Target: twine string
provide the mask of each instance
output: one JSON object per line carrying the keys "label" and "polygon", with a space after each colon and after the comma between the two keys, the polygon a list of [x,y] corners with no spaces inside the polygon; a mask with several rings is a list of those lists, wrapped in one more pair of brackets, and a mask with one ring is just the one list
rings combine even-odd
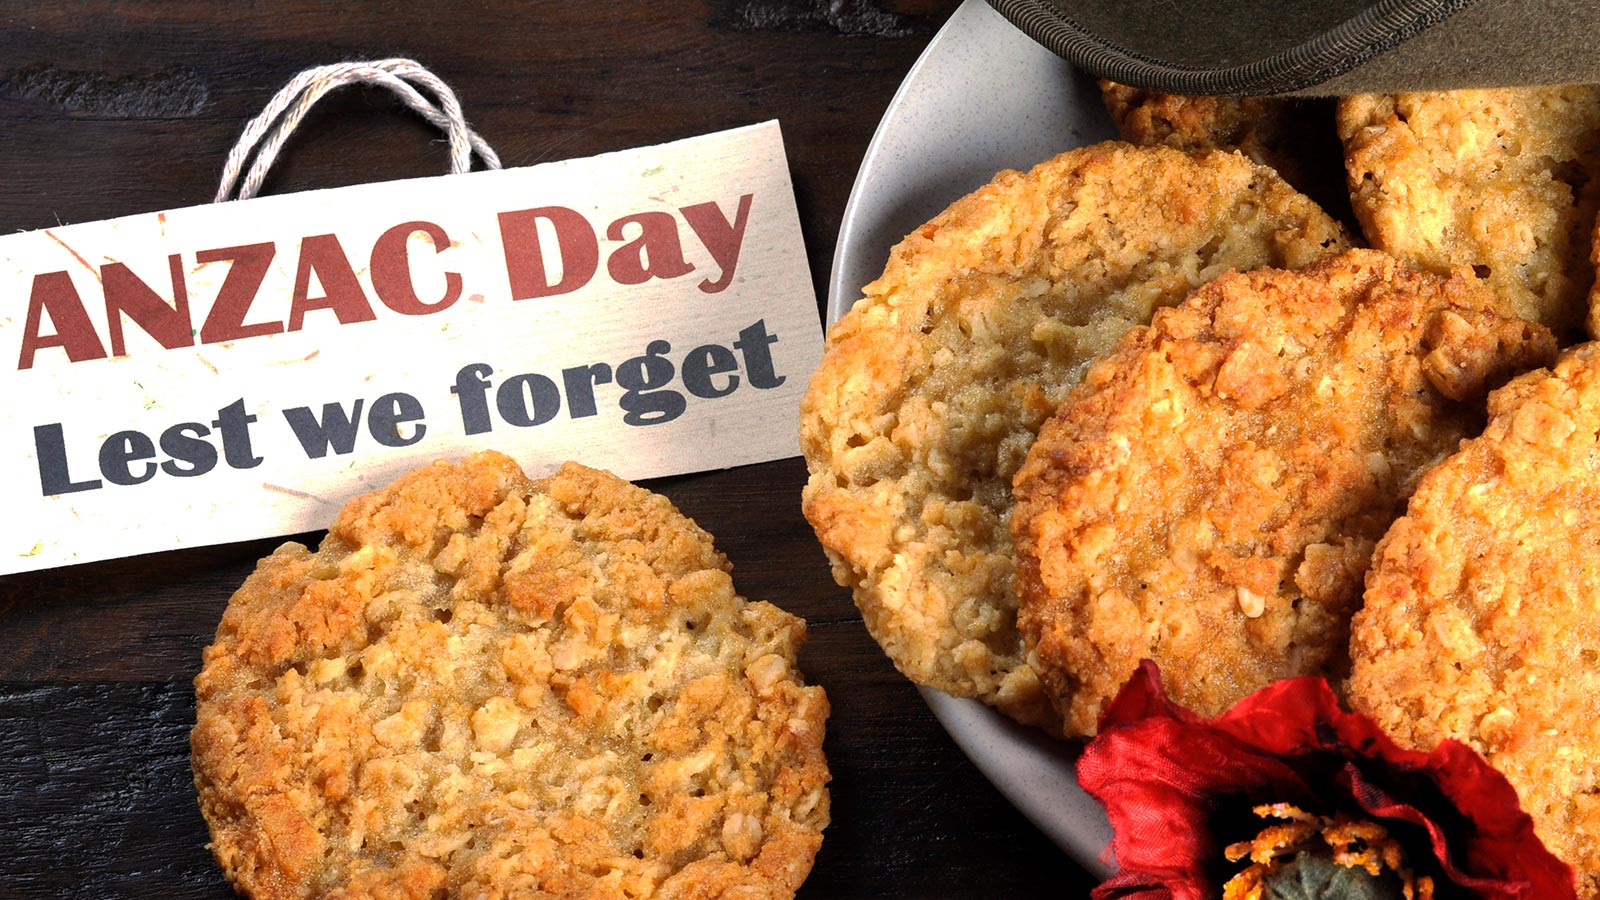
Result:
{"label": "twine string", "polygon": [[[227,157],[215,202],[255,197],[283,146],[317,101],[332,91],[349,84],[373,84],[396,93],[407,106],[446,134],[450,155],[450,172],[456,175],[470,170],[474,153],[491,169],[499,169],[502,163],[490,146],[466,123],[460,103],[450,87],[420,64],[408,59],[387,59],[368,62],[348,62],[309,68],[294,76],[268,103],[261,113],[249,122]],[[438,105],[418,90],[419,86],[433,95]],[[254,155],[247,172],[244,165]]]}

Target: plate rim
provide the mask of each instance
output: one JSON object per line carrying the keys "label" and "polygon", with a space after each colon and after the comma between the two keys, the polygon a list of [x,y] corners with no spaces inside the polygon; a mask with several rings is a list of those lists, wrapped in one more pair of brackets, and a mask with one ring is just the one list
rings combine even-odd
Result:
{"label": "plate rim", "polygon": [[[1097,877],[1106,877],[1114,867],[1109,852],[1110,827],[1099,804],[1078,786],[1075,773],[1080,747],[1014,722],[976,699],[954,697],[921,685],[917,689],[941,726],[967,757],[1007,800],[1074,860]],[[935,71],[973,50],[972,43],[1004,43],[1013,54],[1008,63],[1049,69],[1058,76],[1082,81],[1086,78],[1021,33],[982,0],[965,0],[929,43],[900,84],[882,116],[860,164],[842,216],[828,282],[826,324],[831,326],[861,297],[860,271],[881,271],[892,243],[977,185],[954,185],[941,204],[894,233],[887,244],[881,241],[882,222],[868,222],[868,205],[882,202],[880,183],[895,151],[909,106]],[[1044,156],[993,166],[987,172],[1037,161],[1101,137],[1070,128],[1062,141]],[[874,262],[863,264],[861,256],[872,255]]]}

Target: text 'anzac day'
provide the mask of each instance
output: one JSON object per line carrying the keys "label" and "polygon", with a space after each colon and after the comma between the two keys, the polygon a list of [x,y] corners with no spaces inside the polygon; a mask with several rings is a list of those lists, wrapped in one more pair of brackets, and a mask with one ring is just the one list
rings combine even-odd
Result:
{"label": "text 'anzac day'", "polygon": [[[482,289],[466,284],[462,272],[445,270],[412,252],[420,234],[438,255],[452,246],[452,237],[438,224],[419,220],[399,223],[382,232],[369,248],[347,248],[336,233],[305,236],[287,250],[295,255],[292,285],[273,285],[269,276],[285,249],[273,241],[169,254],[166,260],[165,295],[121,260],[95,265],[77,257],[94,276],[93,292],[65,269],[34,274],[16,356],[18,371],[54,362],[73,363],[128,355],[125,320],[166,349],[236,341],[304,329],[316,313],[341,325],[372,321],[381,315],[422,316],[440,313]],[[579,211],[563,206],[547,206],[497,213],[504,268],[500,275],[512,301],[555,296],[583,289],[600,274],[622,287],[699,275],[699,292],[720,293],[733,281],[754,196],[741,195],[730,216],[716,201],[685,205],[673,213],[657,210],[619,216],[600,230]],[[228,266],[211,298],[192,298],[187,273],[189,267]],[[701,272],[684,251],[686,239],[696,241],[709,257],[713,271]],[[439,286],[433,296],[419,296],[417,270],[433,264],[436,269],[427,280]],[[89,311],[91,303],[104,306],[105,334],[97,330]],[[370,297],[356,271],[363,261],[373,290]]]}

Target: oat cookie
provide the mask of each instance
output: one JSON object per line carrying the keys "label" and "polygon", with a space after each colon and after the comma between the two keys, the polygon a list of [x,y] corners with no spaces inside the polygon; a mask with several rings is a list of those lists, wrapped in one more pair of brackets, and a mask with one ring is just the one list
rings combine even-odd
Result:
{"label": "oat cookie", "polygon": [[1537,320],[1566,336],[1582,324],[1595,269],[1589,260],[1590,236],[1600,204],[1600,86],[1551,87],[1352,96],[1340,100],[1338,119],[1355,211],[1371,243],[1429,271],[1442,272],[1455,265],[1469,266],[1512,301],[1517,314]]}
{"label": "oat cookie", "polygon": [[1398,740],[1428,751],[1446,736],[1466,742],[1507,776],[1548,849],[1575,867],[1580,897],[1600,897],[1600,520],[1600,344],[1586,344],[1565,353],[1552,369],[1525,374],[1490,396],[1488,428],[1422,480],[1406,511],[1378,545],[1362,608],[1353,625],[1348,699]]}
{"label": "oat cookie", "polygon": [[569,463],[550,478],[531,482],[511,459],[488,452],[459,463],[435,463],[347,504],[317,552],[289,543],[264,560],[229,603],[196,683],[198,721],[192,736],[195,780],[218,862],[237,889],[253,898],[789,898],[808,872],[828,818],[827,769],[820,749],[828,704],[821,688],[803,686],[794,663],[805,625],[773,605],[741,600],[710,537],[662,498],[606,474]]}
{"label": "oat cookie", "polygon": [[917,230],[894,249],[884,273],[829,333],[825,354],[802,403],[801,441],[810,471],[803,504],[841,584],[851,586],[870,632],[907,677],[956,695],[981,698],[1021,721],[1055,727],[1015,628],[1010,482],[1037,430],[1090,359],[1111,345],[1127,328],[1226,270],[1269,265],[1300,267],[1344,246],[1340,227],[1271,172],[1233,153],[1186,154],[1173,150],[1108,143],[1070,151],[1025,173],[1006,171]]}
{"label": "oat cookie", "polygon": [[1501,302],[1481,282],[1463,273],[1448,278],[1415,272],[1379,252],[1359,250],[1299,272],[1265,270],[1223,276],[1130,334],[1091,371],[1042,430],[1016,480],[1017,505],[1011,524],[1018,548],[1021,626],[1041,678],[1065,718],[1067,734],[1093,735],[1102,709],[1145,657],[1157,661],[1175,701],[1209,717],[1276,679],[1309,674],[1344,675],[1348,630],[1374,543],[1394,519],[1421,473],[1451,451],[1482,419],[1474,403],[1490,381],[1552,358],[1556,345],[1545,328],[1495,312]]}
{"label": "oat cookie", "polygon": [[1106,107],[1123,139],[1140,146],[1163,145],[1186,151],[1236,149],[1253,160],[1276,170],[1290,185],[1311,197],[1337,218],[1353,222],[1332,98],[1190,96],[1163,93],[1102,80],[1099,84]]}

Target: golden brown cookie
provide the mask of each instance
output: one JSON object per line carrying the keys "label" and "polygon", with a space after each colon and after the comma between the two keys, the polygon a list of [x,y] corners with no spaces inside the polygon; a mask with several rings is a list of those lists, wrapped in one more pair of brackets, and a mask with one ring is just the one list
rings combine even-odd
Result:
{"label": "golden brown cookie", "polygon": [[1291,186],[1309,196],[1342,221],[1350,220],[1350,202],[1335,119],[1334,98],[1189,96],[1163,93],[1102,80],[1099,84],[1105,105],[1123,140],[1142,146],[1163,145],[1186,151],[1234,148],[1253,160],[1276,170]]}
{"label": "golden brown cookie", "polygon": [[1552,369],[1525,374],[1490,396],[1488,428],[1422,479],[1406,511],[1378,545],[1351,641],[1350,703],[1400,741],[1429,751],[1443,737],[1460,739],[1479,752],[1512,783],[1546,847],[1576,868],[1580,897],[1600,897],[1600,518],[1600,344],[1586,344],[1565,353]]}
{"label": "golden brown cookie", "polygon": [[981,698],[1021,721],[1055,727],[1015,628],[1010,482],[1038,427],[1081,374],[1084,363],[1111,345],[1127,328],[1224,271],[1268,265],[1300,267],[1344,247],[1340,227],[1270,171],[1232,153],[1191,154],[1108,143],[1067,152],[1025,173],[1006,171],[917,230],[894,249],[883,275],[865,288],[865,297],[830,330],[823,360],[802,403],[801,441],[810,471],[803,504],[841,584],[852,587],[868,629],[908,678],[959,696]]}
{"label": "golden brown cookie", "polygon": [[1589,260],[1590,238],[1600,203],[1600,87],[1570,86],[1352,96],[1340,100],[1338,129],[1345,146],[1349,183],[1357,216],[1372,244],[1426,270],[1443,273],[1456,264],[1469,266],[1512,301],[1516,314],[1545,323],[1560,335],[1571,334],[1583,321],[1595,269]]}
{"label": "golden brown cookie", "polygon": [[1090,372],[1041,431],[1016,479],[1017,504],[1011,524],[1019,557],[1020,623],[1037,669],[1071,736],[1094,734],[1100,713],[1145,657],[1157,661],[1175,701],[1209,717],[1276,679],[1309,674],[1343,675],[1348,632],[1371,552],[1423,471],[1451,451],[1482,419],[1474,403],[1490,381],[1551,358],[1556,347],[1547,329],[1496,313],[1504,306],[1480,281],[1461,273],[1448,278],[1415,272],[1382,253],[1360,249],[1299,272],[1265,270],[1223,276],[1130,334]]}
{"label": "golden brown cookie", "polygon": [[291,542],[263,561],[230,601],[196,682],[198,720],[192,736],[195,779],[217,859],[234,887],[253,898],[791,897],[810,868],[828,818],[827,770],[821,748],[828,703],[820,687],[803,687],[794,658],[805,624],[773,606],[740,599],[712,539],[662,498],[604,473],[569,464],[547,479],[532,481],[506,456],[485,452],[460,463],[435,463],[346,505],[316,553]]}

